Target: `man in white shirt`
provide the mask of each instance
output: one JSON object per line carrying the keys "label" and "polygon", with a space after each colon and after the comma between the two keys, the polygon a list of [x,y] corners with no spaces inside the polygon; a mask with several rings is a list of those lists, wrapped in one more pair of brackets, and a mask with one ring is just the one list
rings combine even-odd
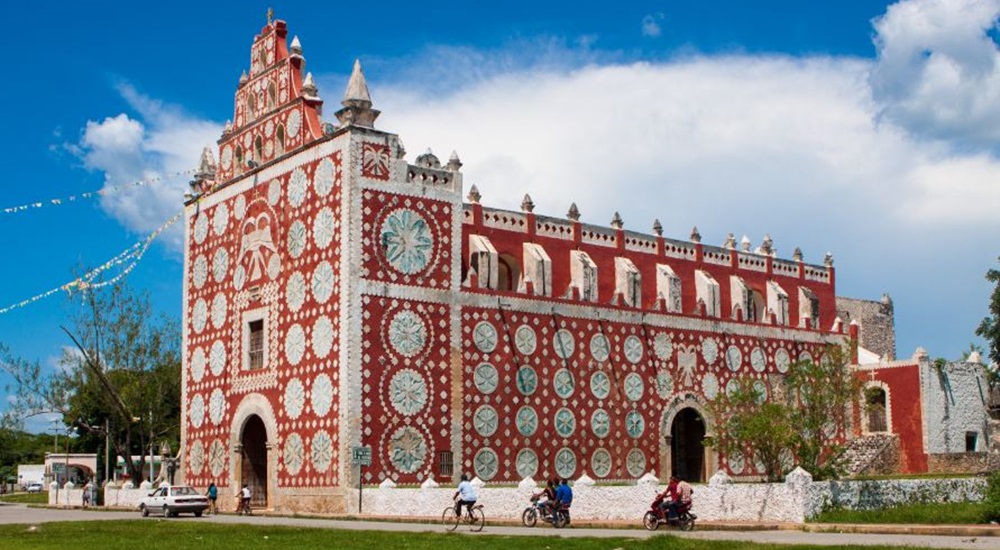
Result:
{"label": "man in white shirt", "polygon": [[470,515],[472,507],[476,502],[478,494],[475,488],[470,482],[467,474],[463,474],[457,490],[453,498],[456,500],[455,511],[456,516],[460,516],[462,506],[466,505]]}
{"label": "man in white shirt", "polygon": [[241,507],[249,513],[250,507],[250,502],[252,495],[251,491],[246,483],[241,490]]}

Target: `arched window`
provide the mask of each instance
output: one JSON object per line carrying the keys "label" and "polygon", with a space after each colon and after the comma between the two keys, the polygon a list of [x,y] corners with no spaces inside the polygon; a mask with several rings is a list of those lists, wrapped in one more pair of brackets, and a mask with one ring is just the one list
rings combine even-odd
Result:
{"label": "arched window", "polygon": [[276,137],[275,141],[276,147],[275,155],[278,156],[283,155],[285,151],[285,131],[283,125],[278,124],[276,131]]}
{"label": "arched window", "polygon": [[258,135],[255,140],[254,146],[255,154],[254,160],[255,160],[259,163],[263,163],[263,147],[262,138]]}
{"label": "arched window", "polygon": [[268,110],[273,110],[276,105],[276,90],[274,82],[271,82],[268,86]]}
{"label": "arched window", "polygon": [[503,291],[511,291],[515,290],[520,278],[520,274],[517,260],[512,256],[507,254],[503,254],[499,256],[498,269],[498,285],[497,289]]}
{"label": "arched window", "polygon": [[235,158],[236,162],[235,164],[236,168],[234,171],[237,173],[241,173],[245,168],[244,160],[244,156],[242,146],[237,146],[235,150]]}
{"label": "arched window", "polygon": [[247,112],[246,116],[248,122],[254,120],[256,117],[256,97],[254,93],[250,92],[247,99]]}
{"label": "arched window", "polygon": [[875,386],[871,386],[865,389],[865,397],[867,424],[867,432],[889,432],[887,418],[887,396],[886,392],[883,388]]}

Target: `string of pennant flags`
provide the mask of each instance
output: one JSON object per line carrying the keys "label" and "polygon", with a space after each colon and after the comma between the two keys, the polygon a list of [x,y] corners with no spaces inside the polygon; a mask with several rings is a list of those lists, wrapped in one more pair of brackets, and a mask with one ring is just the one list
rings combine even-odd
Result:
{"label": "string of pennant flags", "polygon": [[133,188],[151,185],[166,180],[172,179],[177,177],[193,175],[197,170],[191,169],[156,177],[103,188],[97,191],[87,192],[62,198],[56,198],[45,201],[39,201],[5,208],[1,211],[5,214],[13,214],[50,206],[57,206],[78,201],[79,200],[96,198],[121,192]]}
{"label": "string of pennant flags", "polygon": [[[173,216],[146,237],[130,246],[100,266],[65,284],[27,299],[0,309],[0,315],[26,306],[60,292],[65,292],[70,295],[77,291],[82,292],[115,284],[130,273],[136,266],[156,238],[180,219],[183,214],[183,210]],[[100,275],[114,268],[122,265],[126,266],[112,278],[95,282]]]}

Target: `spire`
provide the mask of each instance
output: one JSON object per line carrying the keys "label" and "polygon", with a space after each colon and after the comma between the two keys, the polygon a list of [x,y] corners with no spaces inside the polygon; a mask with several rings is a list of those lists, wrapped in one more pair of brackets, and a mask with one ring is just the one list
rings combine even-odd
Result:
{"label": "spire", "polygon": [[623,220],[618,212],[616,211],[613,216],[611,223],[612,228],[619,229],[623,229]]}
{"label": "spire", "polygon": [[447,167],[450,171],[457,172],[463,165],[456,151],[453,150],[450,157],[448,162]]}
{"label": "spire", "polygon": [[580,217],[580,211],[574,201],[569,208],[567,214],[567,218],[574,221],[579,221]]}
{"label": "spire", "polygon": [[727,249],[732,250],[736,250],[736,244],[735,237],[733,233],[728,233],[727,238],[723,246]]}
{"label": "spire", "polygon": [[202,152],[198,168],[196,174],[195,173],[196,178],[207,179],[214,177],[216,170],[216,163],[213,155],[211,146],[205,146]]}
{"label": "spire", "polygon": [[747,235],[744,234],[740,241],[740,250],[744,252],[751,252],[751,242]]}
{"label": "spire", "polygon": [[525,194],[524,198],[521,204],[521,211],[528,213],[532,212],[535,206],[529,194]]}
{"label": "spire", "polygon": [[692,242],[699,243],[701,242],[701,235],[696,226],[694,226],[691,232],[690,239]]}
{"label": "spire", "polygon": [[804,258],[803,252],[802,252],[801,248],[797,247],[794,250],[793,255],[793,259],[798,262],[802,262]]}
{"label": "spire", "polygon": [[343,126],[352,125],[367,127],[374,127],[374,122],[380,113],[380,111],[372,109],[372,103],[368,88],[360,62],[356,59],[348,84],[342,104],[345,107],[334,114]]}
{"label": "spire", "polygon": [[471,203],[479,203],[481,196],[480,192],[474,183],[469,190],[468,198]]}
{"label": "spire", "polygon": [[310,99],[318,99],[318,90],[311,72],[307,72],[301,88],[303,97]]}
{"label": "spire", "polygon": [[296,34],[293,38],[290,45],[290,50],[292,54],[296,54],[301,55],[303,50],[302,51],[302,46],[299,38]]}
{"label": "spire", "polygon": [[658,218],[653,220],[655,221],[654,222],[652,228],[653,232],[658,236],[662,236],[663,230],[662,224],[661,223]]}

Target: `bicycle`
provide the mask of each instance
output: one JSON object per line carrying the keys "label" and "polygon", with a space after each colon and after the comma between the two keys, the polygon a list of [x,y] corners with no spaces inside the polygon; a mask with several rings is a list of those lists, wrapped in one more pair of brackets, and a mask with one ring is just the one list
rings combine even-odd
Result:
{"label": "bicycle", "polygon": [[486,523],[485,515],[483,511],[484,506],[481,504],[475,504],[469,508],[467,513],[459,516],[455,514],[455,509],[453,505],[445,508],[442,514],[442,524],[447,531],[454,531],[463,520],[470,526],[470,530],[474,532],[481,532]]}

